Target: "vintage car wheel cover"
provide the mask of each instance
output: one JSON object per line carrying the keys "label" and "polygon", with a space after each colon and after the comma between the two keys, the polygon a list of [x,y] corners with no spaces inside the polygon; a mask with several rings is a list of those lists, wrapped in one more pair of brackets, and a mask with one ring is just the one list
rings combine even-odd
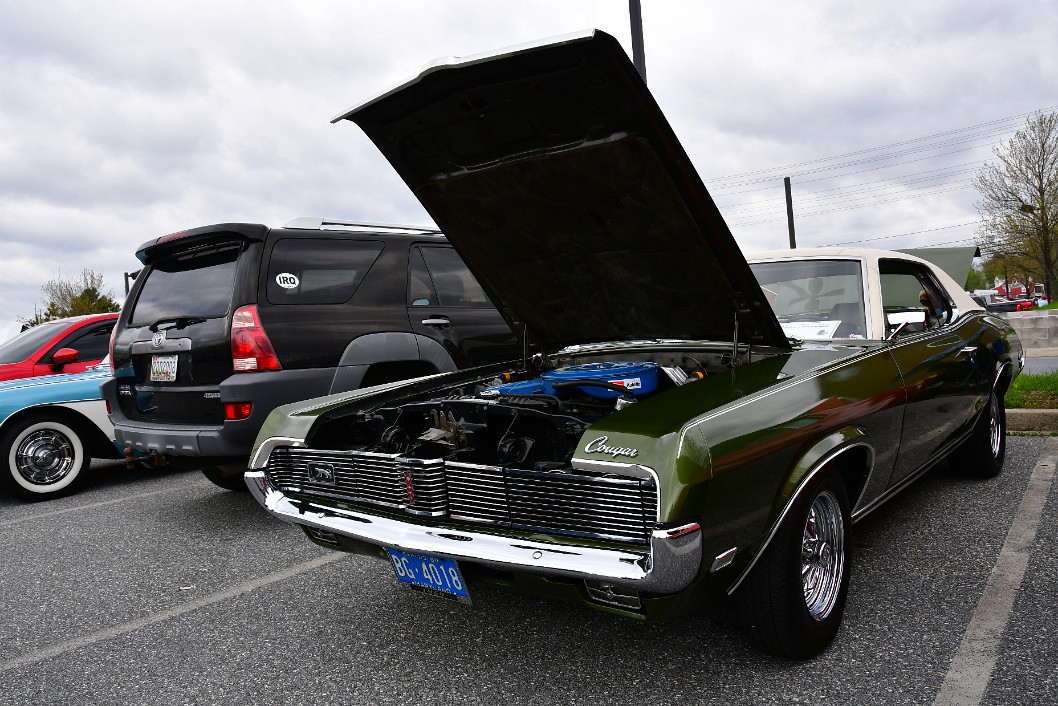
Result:
{"label": "vintage car wheel cover", "polygon": [[838,499],[831,491],[824,491],[814,499],[806,520],[802,539],[801,570],[805,604],[811,617],[817,621],[825,620],[832,612],[841,590],[844,567],[844,519]]}
{"label": "vintage car wheel cover", "polygon": [[77,468],[82,453],[77,439],[66,434],[66,428],[60,425],[39,424],[31,427],[20,435],[11,454],[12,467],[21,477],[19,485],[27,486],[52,486],[62,482]]}

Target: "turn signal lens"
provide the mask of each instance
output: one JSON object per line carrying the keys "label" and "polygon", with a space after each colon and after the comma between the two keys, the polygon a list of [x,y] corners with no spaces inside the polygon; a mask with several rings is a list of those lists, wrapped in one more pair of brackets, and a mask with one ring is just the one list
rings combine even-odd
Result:
{"label": "turn signal lens", "polygon": [[234,372],[245,372],[275,370],[281,369],[280,363],[262,325],[255,304],[239,308],[234,314],[232,320],[231,345]]}

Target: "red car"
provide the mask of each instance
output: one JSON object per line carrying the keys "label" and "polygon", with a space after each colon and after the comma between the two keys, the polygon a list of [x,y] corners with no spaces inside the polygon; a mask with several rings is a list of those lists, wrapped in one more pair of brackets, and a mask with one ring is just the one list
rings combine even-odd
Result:
{"label": "red car", "polygon": [[0,381],[34,376],[81,372],[101,361],[108,353],[110,336],[118,316],[117,312],[72,317],[50,321],[25,330],[11,339],[0,344]]}

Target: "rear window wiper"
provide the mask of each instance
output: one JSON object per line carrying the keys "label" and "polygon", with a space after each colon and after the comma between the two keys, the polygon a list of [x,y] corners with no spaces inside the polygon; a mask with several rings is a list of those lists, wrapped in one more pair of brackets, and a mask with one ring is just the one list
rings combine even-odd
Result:
{"label": "rear window wiper", "polygon": [[167,317],[159,319],[149,325],[148,329],[153,332],[157,331],[165,324],[172,324],[169,326],[165,326],[166,330],[173,328],[178,329],[182,329],[189,325],[205,322],[207,319],[203,317],[185,316],[178,316],[174,317]]}

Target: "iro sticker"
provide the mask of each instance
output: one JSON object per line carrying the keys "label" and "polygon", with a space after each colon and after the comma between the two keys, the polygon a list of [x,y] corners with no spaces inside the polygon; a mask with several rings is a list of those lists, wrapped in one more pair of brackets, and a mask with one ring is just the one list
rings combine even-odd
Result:
{"label": "iro sticker", "polygon": [[299,279],[296,275],[288,273],[279,273],[275,279],[277,284],[282,287],[288,289],[293,289],[299,287]]}
{"label": "iro sticker", "polygon": [[609,380],[608,382],[624,387],[630,390],[642,389],[642,378],[635,378]]}

